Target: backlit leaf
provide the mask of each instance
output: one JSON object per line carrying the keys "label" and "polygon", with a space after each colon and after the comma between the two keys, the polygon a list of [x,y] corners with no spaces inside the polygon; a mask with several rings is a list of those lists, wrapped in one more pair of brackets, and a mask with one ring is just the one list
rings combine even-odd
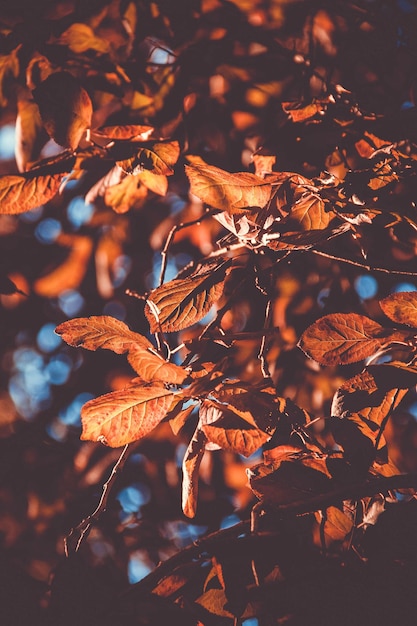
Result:
{"label": "backlit leaf", "polygon": [[56,328],[56,332],[70,345],[82,347],[89,350],[95,350],[99,348],[109,349],[118,354],[128,353],[128,361],[140,378],[147,382],[159,381],[174,384],[181,384],[188,375],[186,370],[172,363],[167,362],[155,352],[153,345],[144,336],[130,330],[126,324],[110,316],[93,316],[88,318],[78,318],[62,323]]}
{"label": "backlit leaf", "polygon": [[128,351],[132,345],[139,345],[145,349],[154,348],[150,341],[140,334],[130,330],[125,323],[113,317],[112,316],[93,316],[85,318],[77,318],[64,322],[57,327],[55,332],[62,337],[65,342],[74,347],[82,347],[88,350],[96,350],[100,348],[111,350],[118,354],[122,354]]}
{"label": "backlit leaf", "polygon": [[80,23],[73,23],[68,29],[61,34],[57,42],[58,43],[69,47],[70,50],[76,54],[81,54],[90,49],[103,54],[108,52],[110,48],[107,40],[97,37],[91,27],[86,24]]}
{"label": "backlit leaf", "polygon": [[343,314],[335,313],[323,317],[310,326],[302,335],[298,345],[307,355],[323,365],[333,365],[354,363],[370,356],[383,347],[396,340],[404,339],[404,334],[386,329],[376,322],[364,316],[357,314]]}
{"label": "backlit leaf", "polygon": [[198,486],[198,479],[199,469],[204,453],[207,440],[203,431],[197,428],[188,446],[184,456],[182,467],[183,471],[182,492],[182,508],[185,515],[191,518],[195,516],[197,506]]}
{"label": "backlit leaf", "polygon": [[128,175],[137,174],[145,170],[148,170],[157,175],[172,175],[174,166],[179,158],[180,150],[179,144],[176,140],[171,142],[158,142],[148,146],[138,146],[135,156],[122,160],[116,162]]}
{"label": "backlit leaf", "polygon": [[89,401],[82,407],[81,418],[83,427],[81,439],[86,440],[99,441],[111,447],[118,447],[141,439],[154,429],[168,413],[175,398],[175,393],[169,390],[162,384],[156,384],[147,385],[136,383],[127,388],[109,393]]}
{"label": "backlit leaf", "polygon": [[325,103],[320,102],[312,103],[300,108],[296,108],[298,103],[290,102],[282,102],[281,105],[285,113],[287,113],[290,117],[293,122],[302,122],[312,118],[318,113],[325,110]]}
{"label": "backlit leaf", "polygon": [[175,332],[188,327],[202,319],[209,311],[213,305],[222,295],[227,264],[223,264],[219,266],[215,263],[204,265],[185,279],[175,279],[153,290],[148,297],[145,311],[152,333],[160,330],[167,332]]}
{"label": "backlit leaf", "polygon": [[380,301],[379,303],[386,316],[397,323],[403,324],[414,327],[417,327],[417,292],[411,291],[413,292],[400,292],[392,294]]}
{"label": "backlit leaf", "polygon": [[13,175],[0,177],[0,213],[5,214],[19,214],[28,211],[48,202],[57,194],[59,187],[64,175],[62,174],[54,174],[34,177]]}
{"label": "backlit leaf", "polygon": [[38,107],[32,100],[26,99],[19,99],[17,103],[18,111],[16,122],[15,156],[19,172],[23,172],[27,169],[27,165],[36,160],[39,156],[40,150],[48,137],[44,131]]}
{"label": "backlit leaf", "polygon": [[323,511],[316,511],[315,516],[317,521],[321,526],[324,535],[326,546],[336,541],[343,542],[352,530],[353,526],[352,520],[339,509],[336,507],[332,506]]}
{"label": "backlit leaf", "polygon": [[326,211],[326,205],[320,196],[309,191],[305,191],[291,208],[288,220],[297,222],[301,230],[319,230],[327,228],[331,220],[335,214],[330,211]]}
{"label": "backlit leaf", "polygon": [[103,136],[109,139],[118,140],[139,140],[146,141],[154,129],[152,126],[142,125],[121,125],[117,126],[110,126],[102,127],[96,131],[94,131],[94,134]]}
{"label": "backlit leaf", "polygon": [[272,188],[270,183],[254,174],[244,172],[238,173],[230,173],[214,166],[204,165],[188,165],[185,169],[190,182],[191,192],[205,203],[215,208],[232,213],[254,207],[264,207],[270,199]]}
{"label": "backlit leaf", "polygon": [[148,192],[147,187],[141,183],[139,175],[135,175],[131,176],[125,176],[119,183],[110,186],[105,189],[104,196],[104,202],[109,206],[111,206],[116,213],[125,213],[132,208],[140,208],[147,196]]}
{"label": "backlit leaf", "polygon": [[140,182],[148,189],[154,193],[162,196],[166,195],[168,188],[168,178],[164,175],[159,175],[152,172],[148,170],[145,170],[138,175]]}
{"label": "backlit leaf", "polygon": [[38,106],[43,123],[48,135],[60,145],[75,150],[80,142],[86,130],[90,128],[93,110],[91,99],[86,91],[75,77],[68,72],[63,71],[52,74],[33,91],[33,95]]}

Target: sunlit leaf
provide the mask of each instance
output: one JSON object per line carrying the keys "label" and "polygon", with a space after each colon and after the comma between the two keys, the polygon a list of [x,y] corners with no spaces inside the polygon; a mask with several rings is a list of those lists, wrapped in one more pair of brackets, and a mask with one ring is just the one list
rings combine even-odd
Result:
{"label": "sunlit leaf", "polygon": [[352,530],[353,526],[353,521],[338,508],[332,505],[323,511],[316,511],[315,516],[317,521],[320,525],[325,540],[326,546],[334,542],[343,542]]}
{"label": "sunlit leaf", "polygon": [[197,506],[198,486],[198,479],[199,469],[204,453],[207,440],[205,434],[198,428],[197,428],[188,446],[184,456],[182,467],[183,471],[182,492],[182,508],[185,515],[191,518],[195,516]]}
{"label": "sunlit leaf", "polygon": [[297,222],[301,230],[319,230],[327,228],[331,220],[335,214],[331,211],[326,211],[326,205],[320,196],[309,191],[305,191],[292,207],[288,219]]}
{"label": "sunlit leaf", "polygon": [[175,398],[175,393],[169,390],[162,384],[145,385],[141,383],[135,383],[127,388],[109,393],[87,402],[82,408],[81,417],[83,427],[81,439],[101,442],[112,447],[118,447],[141,439],[155,428],[167,414]]}
{"label": "sunlit leaf", "polygon": [[116,126],[108,126],[102,127],[96,131],[94,131],[94,134],[103,136],[109,139],[118,140],[137,140],[146,141],[154,129],[152,126],[142,125],[120,125]]}
{"label": "sunlit leaf", "polygon": [[218,301],[223,292],[224,280],[228,264],[221,264],[211,263],[201,267],[185,279],[175,279],[153,290],[148,297],[145,312],[152,332],[159,330],[166,332],[175,332],[188,327],[202,319],[209,311],[214,303]]}
{"label": "sunlit leaf", "polygon": [[145,170],[148,170],[155,174],[168,176],[173,174],[173,168],[179,158],[180,150],[179,144],[176,140],[169,142],[156,142],[149,146],[138,146],[134,156],[126,159],[117,161],[117,163],[128,175],[137,174]]}
{"label": "sunlit leaf", "polygon": [[138,174],[138,177],[141,183],[148,189],[154,193],[158,195],[165,196],[167,192],[168,188],[168,178],[164,175],[159,175],[152,172],[148,170],[146,170]]}
{"label": "sunlit leaf", "polygon": [[365,131],[362,139],[361,139],[355,143],[355,147],[361,157],[366,158],[371,158],[375,151],[383,148],[387,148],[392,145],[389,141],[383,140],[371,133]]}
{"label": "sunlit leaf", "polygon": [[302,335],[298,345],[307,355],[323,365],[333,365],[354,363],[370,356],[383,347],[394,341],[404,339],[404,334],[384,328],[376,322],[364,316],[352,313],[348,314],[335,313],[323,317],[310,326]]}
{"label": "sunlit leaf", "polygon": [[390,183],[400,180],[396,172],[391,166],[390,162],[387,160],[374,166],[373,170],[374,174],[373,175],[368,183],[368,185],[371,189],[375,191],[384,187]]}
{"label": "sunlit leaf", "polygon": [[64,175],[62,174],[53,174],[55,175],[33,176],[18,176],[13,175],[0,177],[0,213],[5,214],[19,214],[28,211],[46,203],[54,197],[58,193],[59,187]]}
{"label": "sunlit leaf", "polygon": [[130,330],[126,324],[110,316],[93,316],[88,318],[78,318],[62,323],[55,330],[69,345],[82,347],[90,350],[95,350],[99,348],[109,349],[118,354],[128,353],[128,360],[132,367],[141,379],[148,382],[160,381],[175,384],[181,384],[189,373],[179,366],[165,361],[155,350],[152,344],[144,336]]}
{"label": "sunlit leaf", "polygon": [[48,135],[60,145],[75,150],[83,137],[86,130],[90,128],[93,110],[91,99],[86,91],[75,77],[68,72],[63,71],[52,74],[33,91],[34,98],[39,107],[41,117]]}
{"label": "sunlit leaf", "polygon": [[303,107],[298,107],[298,103],[290,102],[282,102],[281,105],[285,113],[287,113],[293,122],[302,122],[308,120],[312,118],[318,113],[325,110],[325,103],[319,102],[311,103]]}
{"label": "sunlit leaf", "polygon": [[76,54],[81,54],[89,50],[104,54],[108,52],[110,48],[108,41],[96,36],[92,28],[86,24],[82,23],[73,23],[67,30],[62,33],[57,41],[58,44],[68,46],[69,49]]}
{"label": "sunlit leaf", "polygon": [[146,186],[142,184],[139,175],[134,175],[132,176],[125,176],[119,183],[110,186],[105,189],[104,196],[104,201],[107,205],[112,207],[115,212],[120,213],[125,213],[132,208],[140,208],[147,196],[148,190]]}
{"label": "sunlit leaf", "polygon": [[230,173],[214,166],[204,165],[188,165],[185,169],[190,182],[191,192],[205,203],[215,208],[232,213],[254,207],[264,207],[270,199],[272,188],[270,183],[254,174],[244,172],[238,173]]}
{"label": "sunlit leaf", "polygon": [[31,100],[27,99],[19,99],[17,103],[18,111],[16,121],[15,156],[17,165],[20,172],[24,172],[27,168],[27,165],[39,158],[39,154],[43,144],[46,142],[47,136],[43,128],[42,122],[37,104]]}
{"label": "sunlit leaf", "polygon": [[252,156],[252,160],[254,164],[255,168],[255,174],[261,178],[263,178],[268,174],[272,173],[272,169],[276,161],[276,156],[271,155],[267,155],[259,153],[257,153]]}
{"label": "sunlit leaf", "polygon": [[386,316],[395,322],[413,327],[417,327],[417,292],[411,291],[413,292],[400,292],[392,294],[380,301],[379,303]]}

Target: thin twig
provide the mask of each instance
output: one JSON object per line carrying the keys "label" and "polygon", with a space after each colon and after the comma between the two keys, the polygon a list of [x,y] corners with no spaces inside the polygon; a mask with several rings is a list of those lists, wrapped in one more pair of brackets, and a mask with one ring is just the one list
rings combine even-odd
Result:
{"label": "thin twig", "polygon": [[[267,335],[263,334],[260,345],[259,350],[257,357],[260,361],[260,365],[262,374],[264,378],[270,378],[270,373],[266,358],[266,343]],[[265,316],[264,329],[268,328],[270,322],[271,312],[271,299],[268,300],[265,310]]]}
{"label": "thin twig", "polygon": [[394,274],[408,276],[417,276],[417,272],[399,270],[391,268],[373,267],[364,263],[357,261],[348,258],[342,257],[328,253],[321,250],[311,248],[308,251],[318,255],[332,260],[339,261],[374,272],[380,272],[390,274]]}
{"label": "thin twig", "polygon": [[101,496],[98,504],[94,512],[84,519],[74,528],[70,532],[64,539],[64,550],[67,557],[69,556],[69,540],[75,533],[79,533],[78,539],[75,545],[74,551],[77,552],[81,546],[82,542],[88,534],[91,528],[93,522],[98,520],[103,512],[106,510],[107,504],[111,489],[116,479],[117,475],[123,467],[129,455],[127,454],[130,444],[126,444],[112,470],[108,480],[104,483]]}

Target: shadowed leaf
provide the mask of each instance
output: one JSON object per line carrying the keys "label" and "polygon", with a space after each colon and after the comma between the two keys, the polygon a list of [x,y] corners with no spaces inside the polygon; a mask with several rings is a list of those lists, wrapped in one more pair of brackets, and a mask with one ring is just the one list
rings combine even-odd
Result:
{"label": "shadowed leaf", "polygon": [[81,414],[83,429],[81,439],[86,440],[99,441],[111,447],[118,447],[138,440],[145,436],[155,428],[168,413],[175,398],[175,393],[169,390],[162,384],[155,384],[147,385],[135,383],[125,389],[115,391],[96,398],[88,402],[82,407]]}
{"label": "shadowed leaf", "polygon": [[307,355],[323,365],[333,365],[354,363],[370,356],[383,347],[394,341],[404,339],[404,334],[383,328],[380,324],[364,316],[352,313],[348,314],[335,313],[326,316],[318,320],[308,328],[302,335],[298,345]]}
{"label": "shadowed leaf", "polygon": [[272,188],[270,183],[255,175],[246,172],[236,173],[230,173],[214,166],[204,165],[188,165],[185,169],[190,182],[191,192],[205,203],[215,208],[232,213],[254,207],[265,207],[270,197]]}
{"label": "shadowed leaf", "polygon": [[207,440],[203,431],[197,428],[188,446],[184,456],[182,467],[183,471],[182,492],[182,508],[185,515],[191,518],[195,516],[197,504],[198,486],[198,479],[199,469],[204,453]]}
{"label": "shadowed leaf", "polygon": [[152,126],[142,125],[125,125],[123,126],[110,126],[102,127],[94,132],[94,134],[115,140],[139,140],[146,141],[154,129]]}
{"label": "shadowed leaf", "polygon": [[291,208],[288,220],[297,222],[302,230],[319,230],[327,228],[331,220],[335,214],[330,211],[326,211],[326,205],[319,195],[307,191],[301,195],[301,196]]}
{"label": "shadowed leaf", "polygon": [[108,52],[110,48],[109,44],[106,40],[96,36],[91,27],[86,24],[80,23],[74,23],[65,31],[61,34],[57,42],[57,43],[68,47],[73,52],[76,54],[81,54],[89,50],[93,50],[96,52],[103,54]]}
{"label": "shadowed leaf", "polygon": [[86,130],[90,128],[93,110],[91,99],[86,91],[74,76],[68,72],[63,71],[52,74],[33,91],[34,98],[39,107],[40,114],[45,128],[49,136],[60,145],[75,150],[80,142]]}
{"label": "shadowed leaf", "polygon": [[168,176],[173,174],[173,168],[179,158],[180,150],[179,144],[176,140],[171,142],[160,142],[154,143],[149,146],[139,146],[134,156],[116,162],[122,168],[124,172],[130,175],[139,173],[145,170],[148,170],[155,174]]}

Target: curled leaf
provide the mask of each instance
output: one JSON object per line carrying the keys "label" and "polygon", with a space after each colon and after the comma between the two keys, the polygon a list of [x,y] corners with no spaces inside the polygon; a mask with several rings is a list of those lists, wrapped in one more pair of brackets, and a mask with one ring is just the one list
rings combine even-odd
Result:
{"label": "curled leaf", "polygon": [[270,198],[272,189],[270,183],[254,174],[244,172],[238,173],[230,173],[214,166],[204,165],[186,165],[186,173],[190,182],[191,192],[205,203],[215,208],[232,213],[254,207],[264,208]]}
{"label": "curled leaf", "polygon": [[116,126],[110,126],[102,127],[96,131],[94,131],[94,134],[114,140],[129,140],[146,141],[154,129],[152,126],[142,125],[120,125]]}
{"label": "curled leaf", "polygon": [[197,504],[198,488],[198,477],[199,469],[204,453],[207,440],[203,431],[197,428],[188,446],[184,456],[182,468],[183,470],[182,495],[182,508],[185,515],[191,518],[195,516]]}
{"label": "curled leaf", "polygon": [[148,170],[155,174],[168,176],[173,174],[173,168],[179,158],[180,150],[179,144],[176,140],[171,142],[157,142],[147,146],[139,146],[133,156],[116,162],[122,168],[124,172],[130,175],[134,175],[146,170]]}
{"label": "curled leaf", "polygon": [[45,128],[49,136],[60,145],[75,150],[80,142],[86,130],[90,128],[93,110],[91,99],[86,91],[74,76],[68,72],[63,71],[52,74],[33,91],[33,95],[39,107],[41,117]]}
{"label": "curled leaf", "polygon": [[73,23],[68,29],[61,34],[57,42],[59,44],[67,46],[70,50],[76,54],[81,54],[90,49],[102,54],[109,52],[109,44],[106,40],[96,36],[91,27],[86,24],[80,23]]}
{"label": "curled leaf", "polygon": [[169,411],[175,398],[175,393],[169,390],[162,384],[153,384],[147,385],[136,383],[127,388],[109,393],[89,401],[82,407],[81,418],[83,427],[81,439],[85,440],[100,441],[112,447],[118,447],[139,440],[148,434],[159,424]]}

